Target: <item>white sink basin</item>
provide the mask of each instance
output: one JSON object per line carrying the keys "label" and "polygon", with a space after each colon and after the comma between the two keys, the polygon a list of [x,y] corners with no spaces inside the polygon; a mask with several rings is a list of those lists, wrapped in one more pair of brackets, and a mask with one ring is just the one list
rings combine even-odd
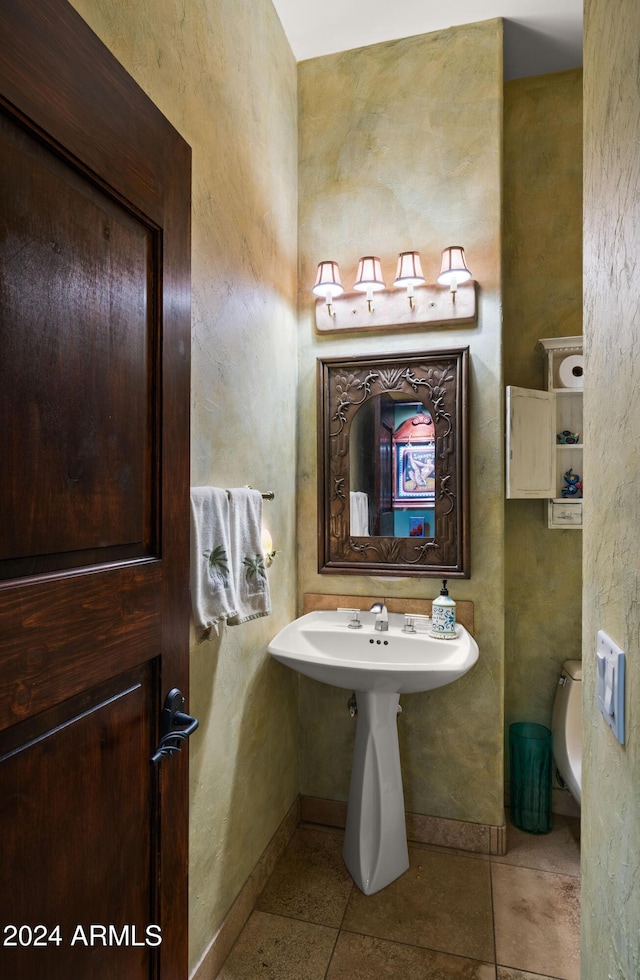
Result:
{"label": "white sink basin", "polygon": [[374,629],[375,617],[374,613],[361,613],[362,629],[353,629],[348,626],[349,613],[335,610],[310,612],[295,620],[282,629],[270,643],[268,649],[274,658],[303,674],[331,685],[357,691],[383,691],[400,694],[426,691],[451,683],[463,675],[476,663],[479,654],[476,642],[463,626],[456,624],[456,639],[432,638],[427,632],[407,633],[401,632],[405,621],[403,614],[389,614],[389,631],[381,632]]}
{"label": "white sink basin", "polygon": [[356,884],[367,895],[377,892],[407,870],[409,866],[397,724],[400,694],[425,691],[451,683],[466,673],[478,660],[478,645],[465,628],[457,624],[455,639],[433,638],[425,631],[412,634],[402,632],[405,620],[402,614],[389,614],[389,631],[375,631],[375,613],[361,613],[362,629],[349,628],[350,613],[343,611],[313,611],[297,619],[281,630],[269,645],[268,650],[273,657],[295,670],[317,680],[356,692],[357,722],[343,853],[345,862]]}

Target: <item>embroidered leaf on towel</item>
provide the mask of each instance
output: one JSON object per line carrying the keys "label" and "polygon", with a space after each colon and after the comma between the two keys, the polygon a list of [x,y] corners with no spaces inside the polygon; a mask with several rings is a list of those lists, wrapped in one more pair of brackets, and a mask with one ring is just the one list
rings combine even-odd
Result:
{"label": "embroidered leaf on towel", "polygon": [[218,546],[208,552],[203,552],[203,556],[208,561],[208,573],[212,582],[219,586],[226,587],[229,580],[229,571],[227,554],[223,546]]}
{"label": "embroidered leaf on towel", "polygon": [[258,578],[266,579],[264,560],[262,555],[257,554],[254,559],[249,556],[244,558],[243,563],[246,569],[245,576],[248,582],[255,576]]}

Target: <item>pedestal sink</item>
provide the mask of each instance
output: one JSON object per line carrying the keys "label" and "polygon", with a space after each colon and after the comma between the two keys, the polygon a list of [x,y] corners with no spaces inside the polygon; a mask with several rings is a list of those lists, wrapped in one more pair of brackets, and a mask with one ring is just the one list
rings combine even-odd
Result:
{"label": "pedestal sink", "polygon": [[350,628],[351,613],[339,610],[310,612],[285,626],[269,644],[268,650],[274,658],[299,672],[322,682],[356,692],[358,714],[343,853],[344,860],[356,884],[365,895],[376,893],[409,868],[397,726],[400,694],[426,691],[451,683],[463,675],[476,663],[479,654],[476,642],[462,625],[456,623],[456,637],[452,639],[433,638],[427,631],[404,632],[405,618],[402,614],[388,614],[389,628],[384,633],[374,629],[375,617],[372,613],[361,613],[361,628]]}

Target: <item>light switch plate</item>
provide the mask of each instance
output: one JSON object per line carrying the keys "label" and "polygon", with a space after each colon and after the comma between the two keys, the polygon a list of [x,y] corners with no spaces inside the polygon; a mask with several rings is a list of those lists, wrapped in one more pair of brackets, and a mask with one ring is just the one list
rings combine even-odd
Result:
{"label": "light switch plate", "polygon": [[612,641],[604,631],[600,630],[597,634],[597,677],[596,692],[597,706],[610,727],[615,737],[623,745],[625,736],[624,727],[624,706],[625,666],[626,660],[624,652]]}

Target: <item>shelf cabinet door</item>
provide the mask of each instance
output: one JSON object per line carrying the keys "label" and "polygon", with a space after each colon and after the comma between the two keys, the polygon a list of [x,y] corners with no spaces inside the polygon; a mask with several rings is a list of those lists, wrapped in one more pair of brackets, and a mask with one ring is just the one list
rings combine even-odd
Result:
{"label": "shelf cabinet door", "polygon": [[507,386],[506,393],[507,434],[506,457],[506,498],[551,498],[555,496],[556,478],[555,446],[556,442],[555,423],[555,394],[551,392]]}

